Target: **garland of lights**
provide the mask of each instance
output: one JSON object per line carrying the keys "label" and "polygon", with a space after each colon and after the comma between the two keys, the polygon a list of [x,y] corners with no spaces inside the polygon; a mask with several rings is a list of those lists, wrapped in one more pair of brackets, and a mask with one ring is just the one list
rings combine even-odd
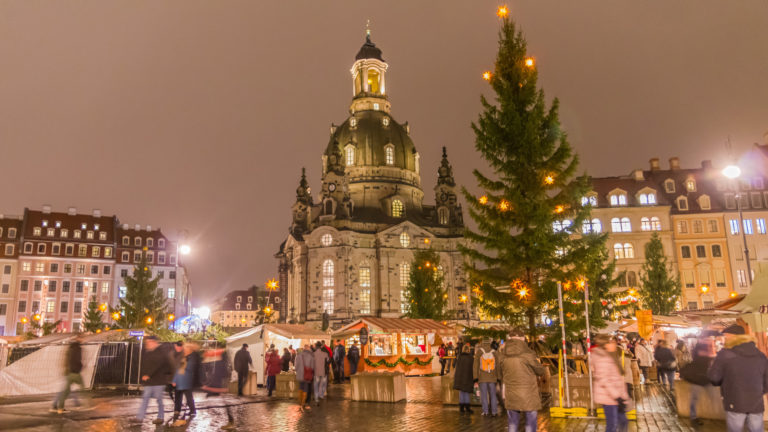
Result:
{"label": "garland of lights", "polygon": [[414,364],[421,366],[426,366],[430,365],[434,357],[435,356],[431,356],[427,361],[422,361],[416,357],[413,361],[407,361],[402,357],[396,360],[392,363],[387,362],[385,358],[377,362],[373,362],[367,358],[363,359],[367,365],[375,368],[380,366],[385,365],[389,368],[394,368],[400,363],[407,366],[411,366]]}

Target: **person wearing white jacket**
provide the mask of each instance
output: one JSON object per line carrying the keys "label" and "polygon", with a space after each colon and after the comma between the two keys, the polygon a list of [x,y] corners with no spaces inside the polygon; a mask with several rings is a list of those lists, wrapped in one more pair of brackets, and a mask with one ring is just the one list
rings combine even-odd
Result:
{"label": "person wearing white jacket", "polygon": [[635,347],[635,355],[642,373],[643,380],[643,384],[646,384],[648,381],[648,374],[649,370],[653,363],[654,358],[652,349],[648,345],[644,339],[640,339],[638,343]]}

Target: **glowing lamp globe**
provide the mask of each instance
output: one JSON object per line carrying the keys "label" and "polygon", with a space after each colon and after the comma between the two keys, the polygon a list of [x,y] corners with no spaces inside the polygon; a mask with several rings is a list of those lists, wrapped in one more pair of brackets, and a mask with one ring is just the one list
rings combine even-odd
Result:
{"label": "glowing lamp globe", "polygon": [[722,170],[722,174],[726,177],[730,179],[734,179],[739,177],[741,174],[741,170],[738,166],[734,165],[730,165],[728,166]]}
{"label": "glowing lamp globe", "polygon": [[191,249],[189,245],[181,245],[179,249],[180,253],[184,255],[188,255],[191,251]]}

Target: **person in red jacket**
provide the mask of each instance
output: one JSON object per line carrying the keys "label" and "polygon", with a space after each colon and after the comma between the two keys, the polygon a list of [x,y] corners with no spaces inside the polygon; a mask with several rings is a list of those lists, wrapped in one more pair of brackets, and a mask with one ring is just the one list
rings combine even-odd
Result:
{"label": "person in red jacket", "polygon": [[266,365],[267,387],[268,393],[268,397],[271,397],[276,385],[276,375],[281,372],[283,362],[278,352],[272,343],[269,351],[265,357]]}

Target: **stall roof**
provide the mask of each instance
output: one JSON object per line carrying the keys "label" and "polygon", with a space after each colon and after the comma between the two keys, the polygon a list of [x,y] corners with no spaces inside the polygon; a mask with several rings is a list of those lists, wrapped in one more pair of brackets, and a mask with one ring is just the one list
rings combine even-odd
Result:
{"label": "stall roof", "polygon": [[[667,316],[655,315],[652,317],[654,327],[668,327],[687,328],[700,326],[700,323],[696,322],[690,322],[679,316]],[[637,320],[623,320],[624,324],[621,324],[620,331],[625,332],[638,332]]]}
{"label": "stall roof", "polygon": [[316,339],[329,338],[329,334],[302,324],[262,324],[248,329],[230,336],[226,339],[227,343],[237,342],[239,340],[245,339],[257,334],[263,330],[269,331],[290,339]]}
{"label": "stall roof", "polygon": [[749,293],[739,302],[729,309],[744,313],[761,312],[768,308],[768,264],[762,263],[756,263],[755,276]]}
{"label": "stall roof", "polygon": [[338,334],[345,333],[363,323],[369,327],[385,333],[434,333],[446,335],[457,334],[456,330],[435,320],[427,319],[386,318],[366,317],[357,320],[335,332],[334,335]]}

